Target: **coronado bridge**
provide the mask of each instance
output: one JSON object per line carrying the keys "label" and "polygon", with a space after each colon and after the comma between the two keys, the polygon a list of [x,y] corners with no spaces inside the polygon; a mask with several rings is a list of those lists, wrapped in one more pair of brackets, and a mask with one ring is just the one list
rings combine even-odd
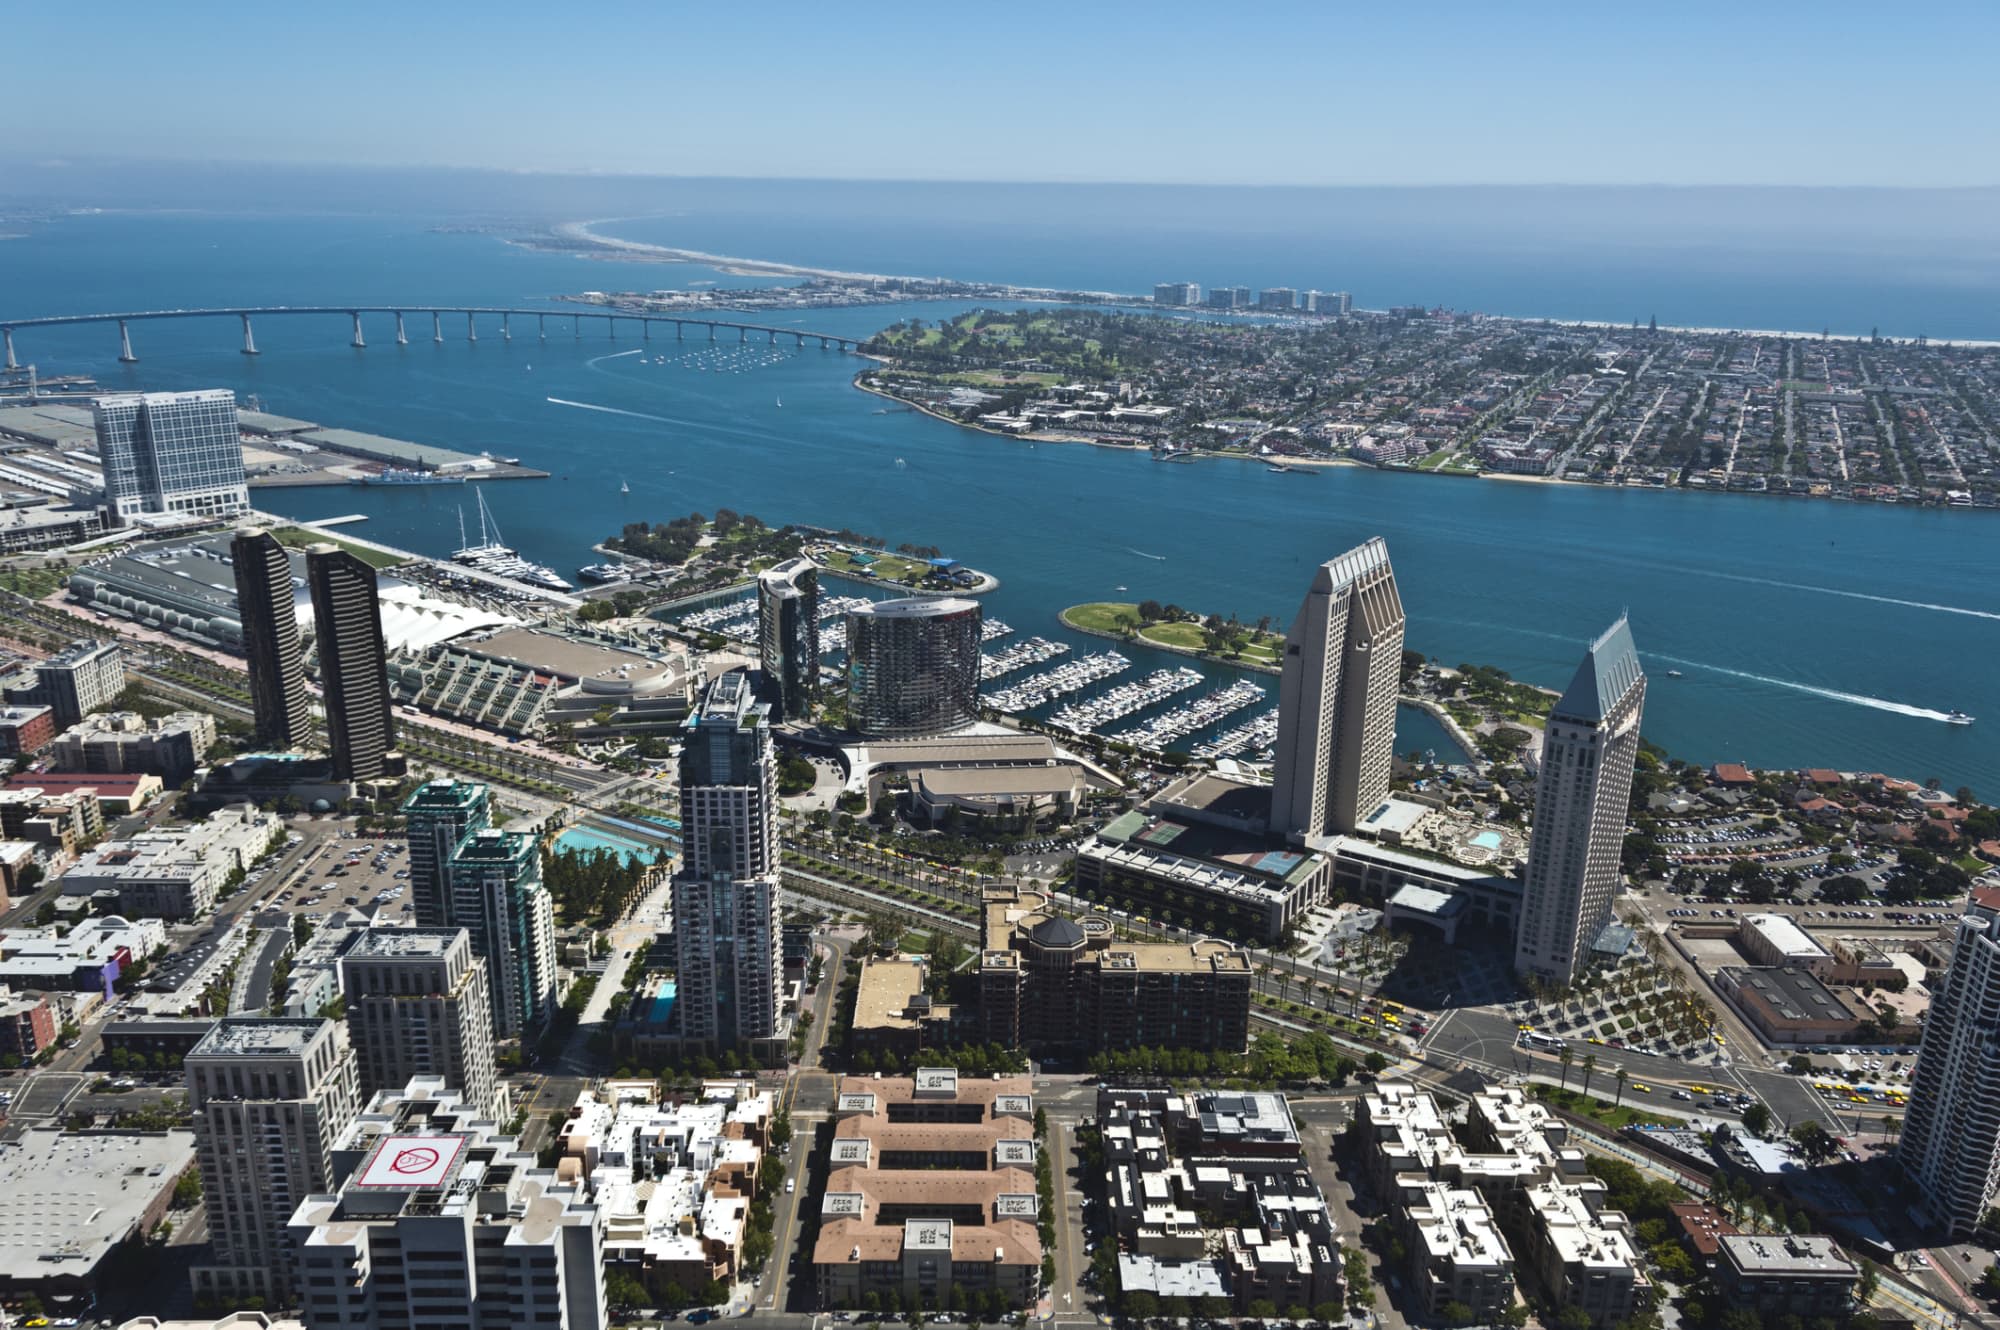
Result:
{"label": "coronado bridge", "polygon": [[576,339],[601,322],[608,339],[617,340],[620,324],[634,325],[641,341],[651,341],[656,327],[673,330],[674,340],[688,340],[690,328],[704,333],[707,341],[718,341],[718,332],[733,330],[744,343],[753,335],[764,335],[772,345],[789,338],[800,348],[815,341],[821,348],[852,352],[862,339],[755,323],[661,313],[647,314],[605,310],[560,310],[428,305],[322,305],[183,309],[23,318],[0,321],[0,337],[4,337],[4,368],[19,369],[15,333],[22,330],[92,324],[117,325],[121,363],[137,363],[130,324],[148,321],[191,319],[239,319],[243,354],[257,355],[252,320],[301,316],[349,319],[351,348],[366,348],[364,316],[393,317],[394,343],[409,344],[408,318],[430,316],[430,341],[442,343],[446,337],[446,318],[451,319],[454,337],[462,316],[465,341],[478,342],[480,321],[504,341],[513,341],[516,320],[534,320],[533,335],[546,342],[552,318],[559,334],[565,321]]}

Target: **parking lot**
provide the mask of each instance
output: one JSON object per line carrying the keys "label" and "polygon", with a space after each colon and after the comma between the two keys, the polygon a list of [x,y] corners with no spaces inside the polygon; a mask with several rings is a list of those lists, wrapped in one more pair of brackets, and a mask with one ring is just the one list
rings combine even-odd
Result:
{"label": "parking lot", "polygon": [[279,884],[266,878],[246,884],[250,889],[277,893],[263,899],[264,907],[313,919],[341,907],[369,909],[390,916],[405,914],[414,909],[408,894],[408,845],[402,837],[355,835],[349,827],[330,835],[294,876],[295,885],[279,890]]}

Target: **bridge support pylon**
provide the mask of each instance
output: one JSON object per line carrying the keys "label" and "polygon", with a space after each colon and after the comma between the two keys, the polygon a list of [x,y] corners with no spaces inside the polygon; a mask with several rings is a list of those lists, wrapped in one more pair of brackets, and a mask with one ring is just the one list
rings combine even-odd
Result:
{"label": "bridge support pylon", "polygon": [[614,316],[606,315],[607,329],[607,335],[609,340],[615,342],[616,338],[616,321]]}
{"label": "bridge support pylon", "polygon": [[748,329],[743,327],[739,327],[739,343],[747,342],[747,333]]}
{"label": "bridge support pylon", "polygon": [[646,341],[650,341],[651,324],[649,320],[642,320],[642,340]]}
{"label": "bridge support pylon", "polygon": [[121,348],[119,358],[120,363],[137,363],[138,358],[133,352],[127,322],[120,319],[119,326]]}
{"label": "bridge support pylon", "polygon": [[351,346],[360,350],[366,346],[361,319],[359,312],[351,312],[352,324],[352,333]]}
{"label": "bridge support pylon", "polygon": [[804,344],[804,334],[796,334],[796,346],[799,348],[803,348]]}
{"label": "bridge support pylon", "polygon": [[396,341],[398,345],[404,346],[408,344],[403,312],[397,311],[395,316],[396,326]]}
{"label": "bridge support pylon", "polygon": [[469,343],[477,341],[475,318],[471,310],[467,310],[466,315],[467,339]]}
{"label": "bridge support pylon", "polygon": [[243,344],[241,348],[241,353],[247,356],[254,356],[259,354],[254,341],[251,318],[249,314],[245,313],[241,315],[243,335]]}
{"label": "bridge support pylon", "polygon": [[0,336],[4,336],[4,368],[11,371],[19,368],[13,341],[12,328],[0,330]]}
{"label": "bridge support pylon", "polygon": [[502,331],[503,341],[511,342],[511,328],[510,323],[511,317],[511,313],[503,313],[502,322]]}
{"label": "bridge support pylon", "polygon": [[707,324],[708,338],[711,342],[716,341],[716,325],[712,323]]}
{"label": "bridge support pylon", "polygon": [[441,314],[437,311],[432,311],[433,317],[434,343],[441,344],[443,340],[441,329]]}
{"label": "bridge support pylon", "polygon": [[679,321],[675,321],[676,335],[676,341],[684,340],[685,325]]}

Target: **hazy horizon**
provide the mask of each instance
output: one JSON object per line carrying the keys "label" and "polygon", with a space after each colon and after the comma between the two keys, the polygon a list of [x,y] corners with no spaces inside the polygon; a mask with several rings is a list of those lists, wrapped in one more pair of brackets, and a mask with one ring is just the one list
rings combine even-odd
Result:
{"label": "hazy horizon", "polygon": [[[612,172],[707,178],[1429,186],[1451,182],[1955,187],[1990,183],[2000,139],[1985,98],[2000,9],[1964,0],[1900,9],[1857,3],[1755,6],[1699,0],[1668,8],[1522,10],[1464,2],[1405,9],[1280,3],[1223,10],[1191,0],[1090,6],[1023,0],[1001,13],[890,1],[858,14],[820,7],[684,7],[606,0],[586,20],[507,0],[273,8],[255,15],[200,0],[172,7],[106,0],[85,29],[59,7],[10,14],[10,106],[31,130],[23,155],[513,170]],[[78,82],[78,58],[100,76]]]}

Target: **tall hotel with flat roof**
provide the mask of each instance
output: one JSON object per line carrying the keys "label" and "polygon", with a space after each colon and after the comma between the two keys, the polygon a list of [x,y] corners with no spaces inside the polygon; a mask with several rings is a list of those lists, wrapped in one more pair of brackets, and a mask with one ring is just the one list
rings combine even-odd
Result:
{"label": "tall hotel with flat roof", "polygon": [[1627,620],[1622,616],[1592,644],[1546,723],[1516,951],[1516,968],[1522,975],[1566,985],[1588,964],[1599,935],[1612,920],[1613,901],[1620,883],[1622,852],[1646,683]]}
{"label": "tall hotel with flat roof", "polygon": [[116,523],[144,514],[224,515],[247,511],[248,499],[235,397],[228,389],[170,393],[121,394],[99,398],[93,403],[97,440],[105,478],[107,504]]}
{"label": "tall hotel with flat roof", "polygon": [[1271,831],[1297,842],[1354,831],[1387,798],[1394,746],[1405,616],[1385,542],[1378,536],[1322,565],[1287,634],[1280,683],[1279,722],[1273,776]]}
{"label": "tall hotel with flat roof", "polygon": [[1956,1238],[1977,1228],[2000,1185],[2000,889],[1980,888],[1972,891],[1946,977],[1934,990],[1913,1075],[1909,1107],[1896,1157],[1919,1192],[1923,1208]]}

